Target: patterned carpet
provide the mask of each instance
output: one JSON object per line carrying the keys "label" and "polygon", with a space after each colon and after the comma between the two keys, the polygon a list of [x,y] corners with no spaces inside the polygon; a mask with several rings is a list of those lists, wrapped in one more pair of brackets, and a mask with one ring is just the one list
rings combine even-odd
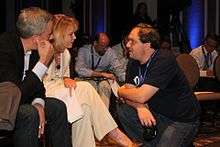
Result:
{"label": "patterned carpet", "polygon": [[[199,131],[193,143],[194,147],[220,147],[220,112],[213,117],[213,114],[207,114],[210,116],[206,116],[206,119],[202,121]],[[106,137],[101,141],[96,141],[96,143],[97,147],[119,147],[114,141],[107,137]],[[12,138],[6,139],[8,140],[2,140],[0,137],[0,147],[13,147],[12,144]],[[118,123],[116,115],[113,113],[112,113],[116,120]],[[205,116],[205,114],[201,115],[204,116]],[[120,124],[119,125],[120,127]]]}
{"label": "patterned carpet", "polygon": [[[194,142],[194,147],[220,147],[220,125],[217,124],[215,125],[217,126],[210,125],[209,127],[206,123],[206,126],[202,127],[200,127],[200,130]],[[97,147],[119,147],[116,143],[107,137],[105,137],[101,142],[97,141],[96,142]],[[8,141],[10,142],[1,142],[1,138],[0,141],[0,147],[14,147],[11,144],[11,140]],[[220,124],[220,120],[219,123]]]}
{"label": "patterned carpet", "polygon": [[220,105],[219,101],[216,102],[215,101],[211,102],[201,103],[202,110],[201,119],[201,124],[199,130],[199,131],[194,142],[194,146],[197,147],[220,147],[220,111],[219,107]]}
{"label": "patterned carpet", "polygon": [[[220,147],[220,128],[216,128],[210,127],[209,128],[205,128],[203,131],[205,132],[199,132],[193,144],[194,146],[195,147]],[[101,141],[102,142],[96,141],[96,146],[99,147],[119,147],[115,142],[110,139],[106,137]]]}
{"label": "patterned carpet", "polygon": [[[193,143],[194,147],[220,147],[220,110],[217,114],[213,115],[213,112],[209,112],[205,114],[202,114],[203,117],[199,131]],[[118,147],[113,141],[106,137],[100,142],[96,141],[97,147]],[[112,109],[114,110],[110,110],[116,121],[119,125],[120,127],[120,125],[117,119],[117,115],[115,113],[115,108]],[[216,117],[213,117],[214,116]]]}
{"label": "patterned carpet", "polygon": [[220,147],[220,121],[218,120],[217,119],[214,123],[212,122],[208,122],[207,124],[207,122],[201,125],[199,132],[194,142],[194,146],[197,147]]}

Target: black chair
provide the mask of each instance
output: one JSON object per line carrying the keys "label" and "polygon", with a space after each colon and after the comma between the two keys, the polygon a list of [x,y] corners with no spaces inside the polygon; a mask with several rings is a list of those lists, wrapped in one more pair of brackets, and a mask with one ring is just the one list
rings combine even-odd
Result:
{"label": "black chair", "polygon": [[178,55],[176,59],[178,64],[184,73],[188,81],[191,88],[193,89],[197,83],[199,79],[199,74],[200,74],[198,65],[197,64],[197,63],[193,57],[188,54],[181,54],[179,55]]}
{"label": "black chair", "polygon": [[217,80],[220,81],[220,55],[216,57],[214,65],[214,74]]}
{"label": "black chair", "polygon": [[[199,79],[200,74],[198,65],[194,58],[191,56],[187,54],[180,54],[176,59],[178,64],[184,73],[187,79],[192,90],[194,89]],[[194,92],[194,93],[196,97],[200,102],[200,103],[207,102],[215,102],[216,100],[220,100],[220,93],[216,92],[208,91],[203,91],[201,92]],[[217,61],[216,59],[215,68],[215,73],[218,74],[220,73],[220,59],[219,57]],[[204,125],[200,126],[200,133],[205,131],[205,133],[207,129],[203,129],[203,128],[207,128],[202,126]],[[211,116],[211,120],[214,127],[214,116],[215,115]],[[202,117],[201,122],[203,122],[204,121]],[[219,69],[217,72],[216,69]],[[190,145],[193,146],[193,143]],[[201,117],[203,114],[202,112]]]}
{"label": "black chair", "polygon": [[[198,91],[200,92],[194,91],[195,96],[202,106],[201,123],[201,132],[210,133],[208,132],[213,133],[211,132],[213,131],[205,129],[207,128],[205,124],[206,124],[206,120],[212,124],[212,127],[215,127],[215,121],[216,109],[211,108],[213,113],[209,114],[208,113],[206,114],[205,112],[210,112],[205,110],[203,106],[207,106],[207,104],[211,105],[217,103],[215,102],[220,100],[220,92],[212,91]],[[200,74],[199,72],[199,68],[194,58],[187,54],[180,54],[176,59],[180,67],[183,71],[192,89],[195,87],[199,79]],[[215,60],[214,71],[214,72],[216,76],[216,80],[219,79],[220,79],[220,57],[219,57]]]}
{"label": "black chair", "polygon": [[[183,71],[192,89],[194,88],[194,87],[197,83],[200,75],[198,66],[194,58],[187,54],[180,54],[176,59],[180,67]],[[199,101],[205,101],[220,100],[220,92],[208,91],[203,91],[197,92],[195,91],[194,93]],[[216,58],[214,68],[214,72],[216,76],[216,79],[220,79],[220,56]]]}

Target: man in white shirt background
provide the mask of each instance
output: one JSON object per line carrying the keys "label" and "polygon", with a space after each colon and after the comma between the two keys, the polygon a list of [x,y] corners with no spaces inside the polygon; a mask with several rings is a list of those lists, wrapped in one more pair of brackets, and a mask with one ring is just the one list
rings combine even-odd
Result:
{"label": "man in white shirt background", "polygon": [[200,46],[199,47],[192,50],[190,54],[196,61],[199,67],[200,71],[206,71],[206,75],[211,76],[213,76],[213,68],[215,59],[218,55],[217,51],[216,50],[218,46],[218,36],[215,34],[208,34],[205,39],[204,44]]}

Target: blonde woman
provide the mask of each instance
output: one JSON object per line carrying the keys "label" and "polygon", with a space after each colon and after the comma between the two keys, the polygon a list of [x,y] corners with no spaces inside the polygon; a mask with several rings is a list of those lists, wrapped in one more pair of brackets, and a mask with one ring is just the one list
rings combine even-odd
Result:
{"label": "blonde woman", "polygon": [[[121,146],[128,147],[132,147],[136,146],[127,136],[118,129],[117,125],[110,114],[108,110],[102,101],[100,97],[94,88],[89,83],[81,81],[76,81],[70,78],[69,65],[70,59],[70,55],[67,49],[72,47],[73,42],[76,38],[74,33],[78,28],[78,21],[74,18],[62,15],[59,15],[55,23],[53,30],[53,44],[55,52],[54,59],[51,64],[48,71],[47,75],[44,79],[44,83],[46,86],[46,94],[48,89],[55,88],[56,93],[61,88],[60,83],[62,83],[64,88],[68,89],[67,93],[71,95],[74,90],[75,95],[85,115],[80,119],[72,123],[72,143],[73,147],[95,147],[95,138],[100,140],[106,135],[107,135],[114,140]],[[57,80],[58,84],[55,84]]]}

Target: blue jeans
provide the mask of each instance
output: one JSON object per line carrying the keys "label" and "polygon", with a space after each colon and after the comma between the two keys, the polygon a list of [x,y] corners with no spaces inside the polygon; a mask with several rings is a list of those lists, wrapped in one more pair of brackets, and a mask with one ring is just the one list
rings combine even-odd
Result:
{"label": "blue jeans", "polygon": [[156,126],[158,130],[158,132],[157,136],[153,140],[149,141],[144,140],[143,135],[143,128],[139,120],[136,110],[130,106],[126,104],[117,104],[117,111],[119,120],[129,137],[143,143],[143,147],[171,147],[169,146],[176,147],[187,147],[193,140],[198,130],[199,122],[200,121],[186,123],[173,121],[164,116],[160,114],[153,113],[156,120]]}

